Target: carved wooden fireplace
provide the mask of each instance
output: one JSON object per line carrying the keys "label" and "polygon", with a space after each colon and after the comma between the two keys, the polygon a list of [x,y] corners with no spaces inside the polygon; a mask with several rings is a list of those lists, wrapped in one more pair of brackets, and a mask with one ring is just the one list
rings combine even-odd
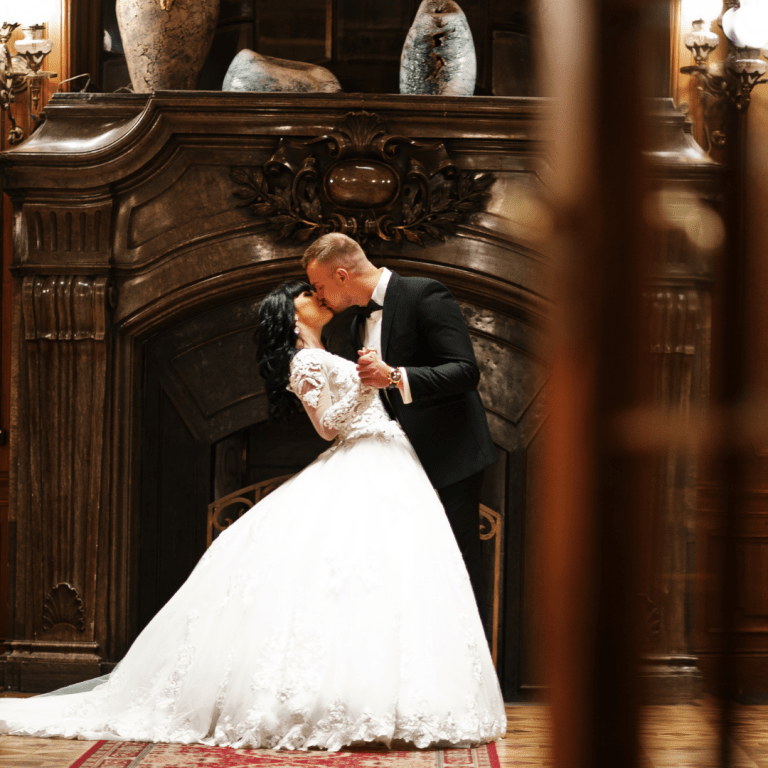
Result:
{"label": "carved wooden fireplace", "polygon": [[[299,259],[309,239],[331,226],[361,237],[374,261],[403,273],[432,276],[447,284],[462,304],[482,370],[481,390],[500,460],[487,475],[482,501],[505,521],[501,561],[498,666],[506,699],[522,698],[541,684],[535,641],[540,624],[535,552],[541,435],[546,423],[546,365],[541,355],[548,308],[547,261],[539,252],[547,156],[540,140],[548,104],[536,99],[190,93],[143,95],[57,94],[47,106],[47,122],[30,141],[2,156],[3,186],[14,202],[14,320],[11,506],[11,598],[8,650],[1,663],[9,688],[36,692],[102,673],[119,660],[137,633],[188,574],[205,547],[207,504],[237,487],[298,470],[322,449],[303,420],[280,430],[266,421],[266,402],[251,342],[259,298],[285,279],[302,277]],[[684,119],[666,102],[658,103],[655,163],[659,181],[709,186],[713,170],[684,131]],[[700,264],[667,255],[653,289],[660,312],[697,312],[689,345],[701,359],[706,318],[696,301],[710,289]],[[676,397],[685,403],[697,396],[704,373],[697,374]],[[685,641],[673,630],[665,652],[683,658]],[[346,343],[340,324],[330,331],[331,346]],[[687,295],[683,309],[670,290]]]}

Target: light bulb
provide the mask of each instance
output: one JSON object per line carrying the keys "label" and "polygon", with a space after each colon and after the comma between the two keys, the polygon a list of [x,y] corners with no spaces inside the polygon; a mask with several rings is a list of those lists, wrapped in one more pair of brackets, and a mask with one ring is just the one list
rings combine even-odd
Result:
{"label": "light bulb", "polygon": [[0,0],[0,24],[5,23],[11,24],[20,22],[19,18],[21,11],[19,7],[20,3],[13,0]]}
{"label": "light bulb", "polygon": [[722,21],[723,30],[727,37],[736,47],[758,49],[765,47],[768,43],[768,2],[752,2],[748,0],[742,0],[741,6],[737,8],[731,8],[724,15]]}
{"label": "light bulb", "polygon": [[26,0],[22,3],[18,2],[12,2],[8,5],[22,6],[15,11],[16,20],[23,26],[28,26],[44,24],[48,23],[60,14],[60,0]]}
{"label": "light bulb", "polygon": [[723,0],[682,0],[681,5],[682,24],[689,25],[696,20],[702,20],[710,22],[719,17],[722,11],[723,5]]}

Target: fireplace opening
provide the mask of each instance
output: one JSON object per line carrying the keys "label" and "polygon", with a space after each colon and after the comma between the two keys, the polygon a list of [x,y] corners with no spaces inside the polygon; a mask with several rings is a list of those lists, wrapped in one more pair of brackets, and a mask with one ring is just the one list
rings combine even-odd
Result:
{"label": "fireplace opening", "polygon": [[[208,541],[208,505],[241,488],[300,471],[329,445],[315,433],[306,415],[300,414],[287,424],[275,424],[267,420],[267,397],[257,367],[253,340],[261,295],[231,302],[190,317],[156,334],[142,343],[141,445],[140,502],[137,539],[135,633],[139,632],[183,583],[205,551]],[[525,525],[522,515],[526,469],[525,448],[507,439],[498,442],[500,460],[486,472],[481,498],[480,534],[483,539],[484,592],[480,611],[500,674],[511,639],[518,646],[522,613],[538,612],[520,601],[520,553]],[[511,363],[526,372],[531,360],[513,349],[502,338],[472,330],[473,324],[488,328],[484,313],[467,305],[466,310],[484,374],[483,397],[491,417],[508,395],[492,390],[498,378],[491,375],[496,357],[511,354]],[[349,343],[348,318],[341,318],[330,329],[329,348],[340,351]],[[533,395],[538,377],[524,374],[519,389],[510,402]]]}

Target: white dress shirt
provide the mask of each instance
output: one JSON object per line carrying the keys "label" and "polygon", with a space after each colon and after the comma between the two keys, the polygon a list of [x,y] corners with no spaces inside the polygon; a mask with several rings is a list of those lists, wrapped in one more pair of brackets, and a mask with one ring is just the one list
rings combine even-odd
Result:
{"label": "white dress shirt", "polygon": [[[366,319],[363,343],[366,348],[376,350],[381,358],[381,341],[383,310],[376,310]],[[380,279],[370,299],[383,307],[386,292],[392,273],[388,268],[383,268]],[[412,399],[406,370],[403,366],[399,368],[402,375],[402,389],[398,388],[404,404],[410,404]]]}

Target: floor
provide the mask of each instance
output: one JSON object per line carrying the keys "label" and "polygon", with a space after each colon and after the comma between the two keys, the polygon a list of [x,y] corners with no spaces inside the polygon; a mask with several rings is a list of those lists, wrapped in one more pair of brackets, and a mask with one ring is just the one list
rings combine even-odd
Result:
{"label": "floor", "polygon": [[[718,767],[716,713],[713,701],[705,701],[698,705],[646,707],[643,713],[643,747],[640,763],[643,768],[714,768]],[[507,706],[508,726],[506,737],[497,746],[502,768],[552,766],[549,750],[549,714],[547,706],[529,705],[525,706]],[[12,737],[0,737],[0,765],[4,768],[67,768],[91,746],[92,742]],[[738,708],[738,725],[732,750],[732,768],[768,768],[768,706],[743,706]]]}
{"label": "floor", "polygon": [[[650,706],[643,708],[641,731],[641,752],[639,764],[642,768],[716,768],[720,765],[716,702],[712,698],[696,705]],[[507,706],[508,723],[506,738],[497,745],[502,767],[525,766],[551,766],[552,762],[549,752],[549,712],[545,706]],[[768,768],[768,706],[737,706],[737,727],[731,749],[731,768]]]}

